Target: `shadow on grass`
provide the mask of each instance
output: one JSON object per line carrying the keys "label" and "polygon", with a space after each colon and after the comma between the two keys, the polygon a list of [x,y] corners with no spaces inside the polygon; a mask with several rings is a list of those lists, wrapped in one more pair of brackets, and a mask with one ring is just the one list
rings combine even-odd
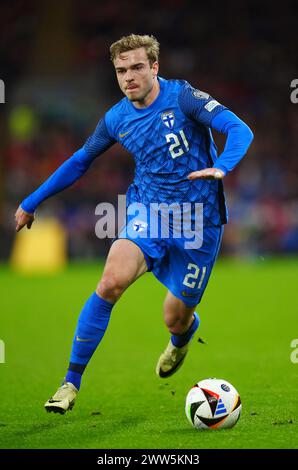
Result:
{"label": "shadow on grass", "polygon": [[[15,424],[11,425],[7,424],[0,429],[1,443],[0,448],[16,443],[15,448],[19,447],[20,441],[26,441],[27,447],[30,448],[30,438],[39,436],[44,443],[48,433],[52,431],[57,432],[57,444],[59,444],[59,439],[65,443],[65,439],[70,433],[73,437],[73,440],[76,448],[79,439],[83,445],[84,441],[95,437],[100,441],[101,434],[105,439],[109,436],[114,436],[121,432],[126,431],[134,430],[138,424],[143,423],[146,417],[128,415],[124,417],[103,415],[101,412],[89,412],[79,415],[71,415],[65,416],[52,413],[46,417],[47,422],[40,423],[29,423],[23,422],[17,430]],[[51,433],[51,440],[54,438]],[[33,439],[35,445],[37,441]]]}

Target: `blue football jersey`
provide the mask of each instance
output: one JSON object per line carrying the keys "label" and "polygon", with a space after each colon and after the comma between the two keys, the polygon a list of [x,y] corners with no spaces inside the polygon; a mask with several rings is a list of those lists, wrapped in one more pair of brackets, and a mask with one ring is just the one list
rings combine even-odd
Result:
{"label": "blue football jersey", "polygon": [[165,80],[159,76],[160,92],[156,99],[147,108],[137,108],[125,97],[115,105],[105,114],[104,119],[107,131],[112,141],[117,141],[135,157],[135,177],[127,192],[127,203],[140,202],[147,206],[151,203],[203,203],[204,226],[220,225],[227,222],[227,215],[222,180],[202,180],[190,181],[187,177],[191,172],[213,166],[217,156],[216,147],[213,140],[210,125],[212,119],[226,108],[207,94],[191,87],[189,83],[183,80]]}
{"label": "blue football jersey", "polygon": [[[174,205],[188,203],[192,204],[192,222],[195,216],[195,203],[203,204],[204,226],[218,226],[228,222],[222,180],[199,180],[191,181],[186,177],[193,171],[215,166],[226,174],[231,171],[245,154],[253,138],[250,128],[234,114],[207,94],[194,88],[184,80],[168,80],[158,77],[160,88],[158,96],[147,108],[138,109],[125,97],[108,111],[98,123],[94,132],[87,140],[84,145],[69,158],[37,189],[21,202],[21,206],[27,213],[33,213],[41,202],[77,181],[88,169],[94,160],[117,141],[134,156],[136,168],[134,180],[127,191],[127,204],[142,202],[147,207],[149,203]],[[210,127],[228,136],[224,150],[218,158]]]}

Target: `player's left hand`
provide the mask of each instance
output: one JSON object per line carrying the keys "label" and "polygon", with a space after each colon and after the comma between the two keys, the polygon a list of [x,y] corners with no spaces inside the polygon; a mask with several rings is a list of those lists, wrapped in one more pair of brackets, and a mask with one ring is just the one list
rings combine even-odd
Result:
{"label": "player's left hand", "polygon": [[193,172],[188,175],[188,179],[190,180],[203,179],[223,179],[225,175],[225,174],[222,170],[215,168],[207,168],[202,170]]}

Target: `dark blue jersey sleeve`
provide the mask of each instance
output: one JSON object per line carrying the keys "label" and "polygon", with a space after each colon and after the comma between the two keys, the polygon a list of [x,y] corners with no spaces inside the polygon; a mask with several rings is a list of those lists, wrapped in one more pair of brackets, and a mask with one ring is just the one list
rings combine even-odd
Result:
{"label": "dark blue jersey sleeve", "polygon": [[191,85],[186,82],[186,84],[182,88],[179,95],[178,100],[180,108],[185,115],[199,123],[210,127],[211,122],[214,117],[225,109],[228,109],[222,105],[208,94],[192,87]]}
{"label": "dark blue jersey sleeve", "polygon": [[77,151],[58,168],[44,183],[25,199],[22,201],[21,206],[23,210],[29,213],[33,213],[39,204],[48,198],[68,187],[76,181],[87,171],[94,159],[105,151],[116,142],[111,138],[108,132],[104,119],[101,119],[98,124],[93,134],[87,140],[83,147]]}
{"label": "dark blue jersey sleeve", "polygon": [[116,142],[112,136],[111,138],[106,122],[104,118],[99,121],[94,132],[87,140],[83,148],[86,150],[88,157],[92,160],[104,152]]}

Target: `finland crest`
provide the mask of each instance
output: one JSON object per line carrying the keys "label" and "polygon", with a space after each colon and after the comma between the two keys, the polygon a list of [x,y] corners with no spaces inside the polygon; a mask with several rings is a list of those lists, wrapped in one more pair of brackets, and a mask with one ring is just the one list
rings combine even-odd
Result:
{"label": "finland crest", "polygon": [[165,111],[161,116],[161,118],[163,122],[167,127],[171,129],[174,127],[175,119],[174,112],[172,111]]}
{"label": "finland crest", "polygon": [[135,220],[133,224],[133,230],[139,232],[143,231],[147,229],[148,225],[147,223],[140,220]]}

